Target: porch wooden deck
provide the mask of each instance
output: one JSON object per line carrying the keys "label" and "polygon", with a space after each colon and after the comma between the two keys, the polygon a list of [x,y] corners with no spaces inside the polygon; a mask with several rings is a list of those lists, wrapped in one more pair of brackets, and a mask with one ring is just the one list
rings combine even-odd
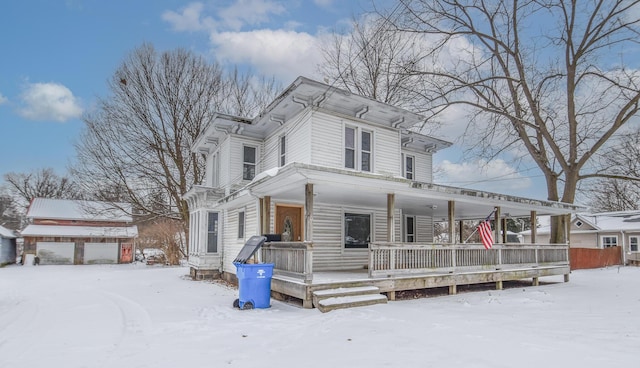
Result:
{"label": "porch wooden deck", "polygon": [[402,243],[371,243],[369,250],[369,264],[360,270],[324,272],[313,272],[313,245],[309,243],[281,243],[275,242],[265,244],[262,250],[262,262],[275,263],[271,287],[274,296],[283,298],[292,297],[301,301],[303,308],[313,308],[313,292],[321,290],[375,286],[391,300],[395,300],[395,293],[401,291],[443,287],[448,287],[449,294],[455,294],[459,285],[495,283],[497,289],[502,289],[504,281],[531,279],[533,285],[537,285],[540,277],[563,275],[566,283],[570,272],[568,246],[564,245],[518,244],[499,244],[488,250],[480,244],[457,244],[449,245]]}

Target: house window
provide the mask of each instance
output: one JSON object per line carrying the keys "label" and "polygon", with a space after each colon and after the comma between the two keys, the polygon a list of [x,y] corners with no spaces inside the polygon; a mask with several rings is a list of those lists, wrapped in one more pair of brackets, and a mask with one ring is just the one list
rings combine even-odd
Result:
{"label": "house window", "polygon": [[405,178],[412,180],[414,179],[414,173],[415,157],[410,155],[405,155],[404,166],[404,174]]}
{"label": "house window", "polygon": [[218,187],[219,185],[219,158],[218,154],[215,154],[212,159],[212,186],[214,187]]}
{"label": "house window", "polygon": [[243,157],[244,157],[243,162],[243,180],[251,180],[255,177],[256,171],[256,148],[249,146],[244,146]]}
{"label": "house window", "polygon": [[580,227],[584,224],[582,222],[578,220],[578,221],[575,222],[576,227]]}
{"label": "house window", "polygon": [[640,237],[636,236],[631,236],[629,240],[630,247],[630,251],[634,252],[638,252],[638,246]]}
{"label": "house window", "polygon": [[367,248],[370,241],[371,227],[371,214],[344,213],[344,220],[345,248]]}
{"label": "house window", "polygon": [[355,128],[347,127],[345,129],[345,168],[355,169]]}
{"label": "house window", "polygon": [[244,211],[240,211],[238,214],[238,238],[240,239],[244,239],[245,227],[245,213]]}
{"label": "house window", "polygon": [[218,244],[218,229],[219,225],[218,218],[218,212],[209,212],[208,215],[207,240],[207,253],[216,253],[218,250],[217,246]]}
{"label": "house window", "polygon": [[283,136],[281,137],[280,138],[280,166],[284,166],[286,163],[286,138],[287,137]]}
{"label": "house window", "polygon": [[415,216],[406,216],[405,219],[405,242],[415,242],[416,240],[415,232],[416,224],[416,220]]}
{"label": "house window", "polygon": [[613,247],[617,246],[617,236],[603,236],[602,239],[602,244],[603,248],[606,248]]}
{"label": "house window", "polygon": [[372,132],[358,129],[356,128],[347,126],[345,129],[345,138],[344,145],[345,149],[344,153],[345,157],[345,168],[354,169],[358,168],[362,171],[372,172],[372,157],[373,151]]}

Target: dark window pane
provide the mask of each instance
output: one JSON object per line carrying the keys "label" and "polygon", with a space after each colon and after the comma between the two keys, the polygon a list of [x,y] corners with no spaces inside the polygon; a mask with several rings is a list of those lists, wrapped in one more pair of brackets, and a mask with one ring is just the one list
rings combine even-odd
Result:
{"label": "dark window pane", "polygon": [[362,132],[361,137],[362,135],[362,150],[365,151],[370,152],[371,150],[371,133],[367,132]]}
{"label": "dark window pane", "polygon": [[370,153],[364,153],[363,151],[361,159],[362,161],[361,166],[361,170],[364,171],[371,171],[370,164]]}
{"label": "dark window pane", "polygon": [[412,217],[408,217],[407,220],[407,234],[414,234],[414,218]]}
{"label": "dark window pane", "polygon": [[207,236],[207,252],[212,253],[217,253],[218,223],[218,213],[212,213],[214,212],[208,214],[208,223],[207,227],[208,231]]}
{"label": "dark window pane", "polygon": [[367,248],[370,241],[371,228],[370,215],[368,214],[361,214],[345,213],[344,227],[345,237],[345,248]]}
{"label": "dark window pane", "polygon": [[355,148],[355,129],[347,127],[346,129],[345,127],[345,148]]}
{"label": "dark window pane", "polygon": [[244,146],[244,162],[247,163],[256,163],[256,148],[254,147]]}
{"label": "dark window pane", "polygon": [[246,180],[252,180],[255,176],[255,165],[251,164],[245,164],[243,168],[243,179]]}
{"label": "dark window pane", "polygon": [[351,149],[345,149],[345,167],[348,168],[354,169],[355,167],[355,151]]}
{"label": "dark window pane", "polygon": [[245,218],[245,212],[239,212],[238,215],[238,238],[244,238],[244,234]]}

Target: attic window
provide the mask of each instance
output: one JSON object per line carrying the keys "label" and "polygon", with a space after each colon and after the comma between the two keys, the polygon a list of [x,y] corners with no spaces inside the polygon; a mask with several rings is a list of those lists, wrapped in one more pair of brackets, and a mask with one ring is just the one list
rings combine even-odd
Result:
{"label": "attic window", "polygon": [[584,224],[582,222],[578,220],[579,221],[576,221],[575,225],[577,226],[575,227],[580,227]]}

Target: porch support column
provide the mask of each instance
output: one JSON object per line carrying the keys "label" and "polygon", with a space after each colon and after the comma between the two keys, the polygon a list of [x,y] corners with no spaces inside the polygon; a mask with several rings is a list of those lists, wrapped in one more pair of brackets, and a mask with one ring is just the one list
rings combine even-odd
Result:
{"label": "porch support column", "polygon": [[567,214],[566,216],[565,214],[565,231],[566,237],[565,235],[566,243],[568,246],[570,243],[570,238],[571,220],[571,214]]}
{"label": "porch support column", "polygon": [[531,238],[531,242],[532,244],[536,244],[537,226],[537,212],[535,211],[531,211],[530,216],[530,222]]}
{"label": "porch support column", "polygon": [[450,285],[449,288],[449,295],[453,295],[457,294],[457,285],[453,284],[455,285]]}
{"label": "porch support column", "polygon": [[501,219],[501,223],[502,222],[501,226],[504,231],[502,233],[502,243],[507,243],[507,228],[508,230],[507,224],[507,220],[508,219],[505,218]]}
{"label": "porch support column", "polygon": [[495,234],[494,238],[496,241],[496,243],[502,243],[501,234],[502,230],[501,215],[501,209],[498,205],[495,208],[494,220],[495,218]]}
{"label": "porch support column", "polygon": [[535,286],[539,286],[539,278],[537,277],[533,277],[532,285]]}
{"label": "porch support column", "polygon": [[387,242],[393,242],[395,238],[394,235],[394,221],[395,195],[392,193],[388,193],[387,196]]}
{"label": "porch support column", "polygon": [[502,281],[497,281],[496,284],[496,290],[503,290],[503,281],[501,280]]}
{"label": "porch support column", "polygon": [[448,229],[449,243],[451,244],[455,244],[455,201],[448,201]]}
{"label": "porch support column", "polygon": [[313,184],[307,183],[305,186],[305,212],[304,235],[304,241],[312,241],[313,237],[313,206],[314,202],[313,191]]}
{"label": "porch support column", "polygon": [[262,208],[261,217],[262,229],[262,234],[267,234],[271,233],[270,226],[270,214],[271,198],[270,196],[266,196],[261,200]]}

